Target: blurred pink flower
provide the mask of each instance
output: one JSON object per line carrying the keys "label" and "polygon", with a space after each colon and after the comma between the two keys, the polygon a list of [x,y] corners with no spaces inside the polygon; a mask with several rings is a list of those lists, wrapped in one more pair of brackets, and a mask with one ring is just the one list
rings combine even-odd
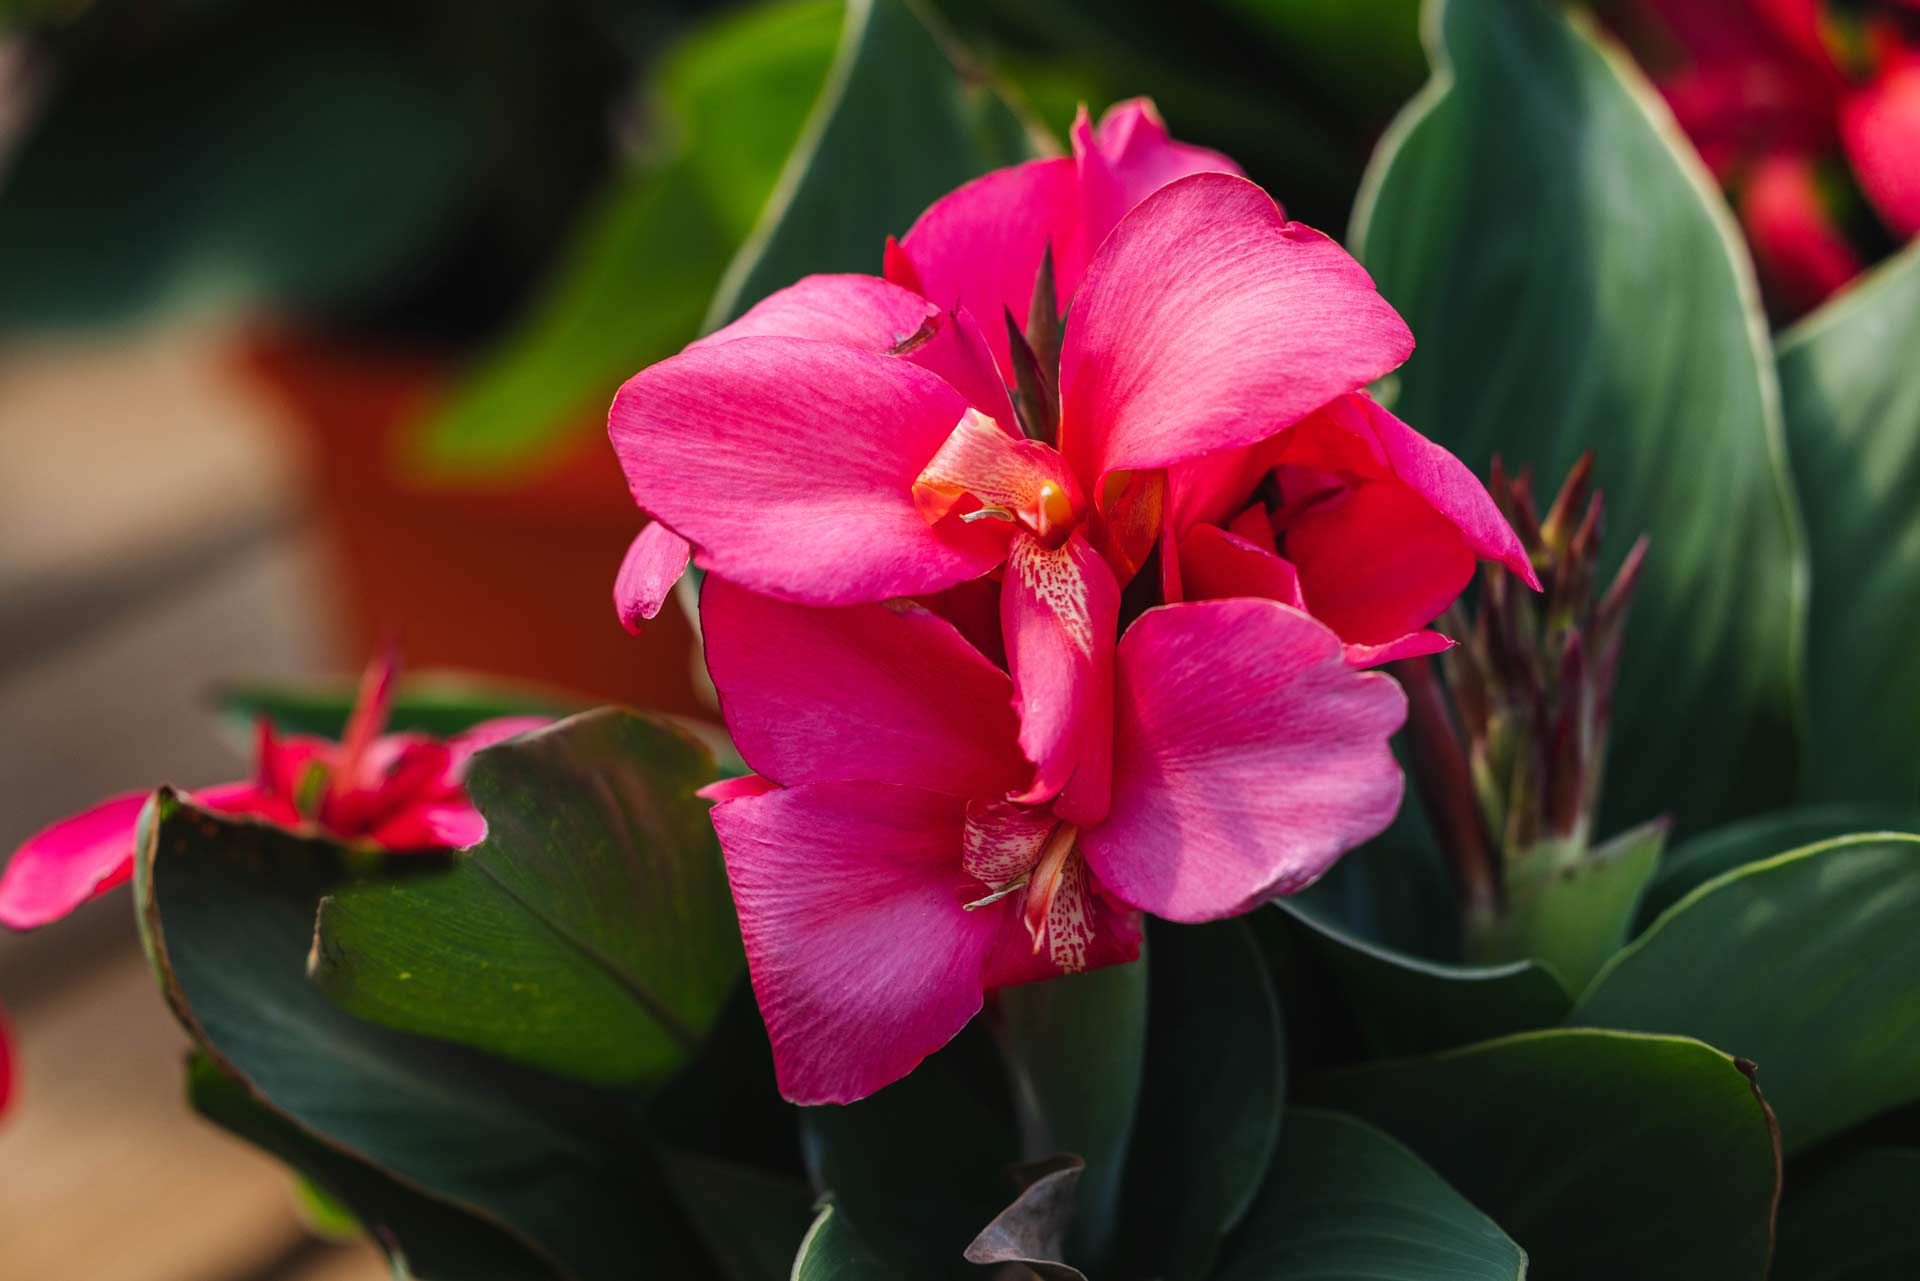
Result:
{"label": "blurred pink flower", "polygon": [[[1151,551],[1161,523],[1165,468],[1257,444],[1395,367],[1411,352],[1412,336],[1361,267],[1328,237],[1295,223],[1221,155],[1172,141],[1146,103],[1118,106],[1094,130],[1083,116],[1074,129],[1074,155],[992,172],[937,201],[885,255],[885,276],[812,276],[765,299],[734,323],[627,381],[610,412],[610,433],[639,506],[696,549],[701,567],[752,590],[809,605],[841,605],[939,593],[1005,565],[999,614],[1031,779],[1014,797],[1084,826],[1100,822],[1110,805],[1114,659],[1121,589]],[[662,534],[630,555],[622,615],[646,614],[686,551]],[[1056,367],[1026,347],[1018,318],[1072,307]],[[1045,439],[1026,439],[1007,387],[1038,381]],[[1056,295],[1032,306],[1050,260]]]}
{"label": "blurred pink flower", "polygon": [[1139,949],[1139,908],[1182,922],[1226,917],[1313,882],[1340,854],[1381,831],[1397,810],[1403,783],[1387,742],[1405,716],[1405,699],[1390,679],[1348,667],[1338,637],[1297,609],[1247,598],[1148,609],[1118,642],[1111,722],[1112,806],[1099,818],[1080,822],[1054,806],[1010,803],[1028,773],[1010,679],[939,615],[911,602],[830,607],[794,606],[710,576],[702,594],[709,664],[735,744],[756,775],[707,788],[782,1092],[798,1104],[853,1101],[901,1077],[960,1030],[981,1007],[984,991],[1134,959]]}
{"label": "blurred pink flower", "polygon": [[1874,0],[1843,6],[1820,0],[1642,0],[1643,16],[1624,24],[1680,124],[1729,193],[1741,219],[1763,280],[1776,307],[1788,315],[1809,309],[1860,272],[1868,256],[1850,235],[1841,187],[1848,172],[1891,235],[1902,240],[1920,231],[1920,7],[1908,0]]}
{"label": "blurred pink flower", "polygon": [[[221,813],[256,818],[285,828],[392,851],[463,847],[484,837],[485,823],[466,797],[463,779],[470,758],[478,750],[546,723],[541,718],[509,717],[486,721],[444,742],[414,733],[384,734],[398,660],[390,650],[370,665],[362,680],[356,705],[339,743],[307,736],[279,737],[265,717],[259,720],[255,771],[252,779],[200,789],[191,794],[196,804]],[[150,792],[122,794],[40,831],[17,849],[0,877],[0,924],[21,931],[62,918],[82,903],[127,881],[132,876],[136,824]]]}

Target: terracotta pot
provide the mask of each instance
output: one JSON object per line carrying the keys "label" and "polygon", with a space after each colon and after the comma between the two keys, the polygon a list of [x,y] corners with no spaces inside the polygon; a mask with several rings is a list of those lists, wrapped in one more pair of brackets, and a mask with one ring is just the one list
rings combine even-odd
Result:
{"label": "terracotta pot", "polygon": [[360,662],[387,636],[398,636],[411,667],[451,667],[548,684],[584,698],[681,713],[710,714],[694,693],[691,628],[671,604],[636,640],[619,627],[611,602],[612,585],[625,548],[642,523],[602,431],[581,431],[580,440],[534,474],[496,487],[452,486],[409,476],[398,463],[397,435],[440,395],[448,379],[444,363],[416,355],[378,352],[295,334],[261,332],[242,341],[236,360],[244,376],[269,395],[304,445],[314,505],[336,587],[341,640]]}

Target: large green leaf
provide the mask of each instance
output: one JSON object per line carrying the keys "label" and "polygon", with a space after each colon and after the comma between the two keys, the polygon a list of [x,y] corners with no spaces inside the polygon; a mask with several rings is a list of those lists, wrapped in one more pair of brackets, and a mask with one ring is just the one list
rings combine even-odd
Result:
{"label": "large green leaf", "polygon": [[314,1136],[252,1095],[243,1081],[227,1073],[202,1053],[193,1055],[187,1068],[189,1102],[201,1116],[297,1170],[340,1204],[397,1265],[396,1271],[426,1281],[551,1281],[559,1276],[556,1269],[494,1223],[436,1200]]}
{"label": "large green leaf", "polygon": [[1356,208],[1352,242],[1387,298],[1403,312],[1421,346],[1398,376],[1397,413],[1480,470],[1498,453],[1511,466],[1531,463],[1549,488],[1590,448],[1607,501],[1609,572],[1639,533],[1651,535],[1651,551],[1626,637],[1601,830],[1618,830],[1670,811],[1682,833],[1780,802],[1795,777],[1796,668],[1805,575],[1778,414],[1777,389],[1749,265],[1719,196],[1661,104],[1627,61],[1562,6],[1539,0],[1432,0],[1428,13],[1435,78],[1382,142]]}
{"label": "large green leaf", "polygon": [[1274,905],[1332,977],[1342,1003],[1356,1021],[1369,1051],[1377,1055],[1400,1055],[1443,1049],[1505,1034],[1558,1024],[1573,1001],[1553,972],[1534,960],[1493,966],[1470,966],[1433,962],[1366,941],[1338,927],[1310,905],[1278,899]]}
{"label": "large green leaf", "polygon": [[1297,1108],[1289,1114],[1273,1166],[1246,1221],[1233,1240],[1213,1281],[1521,1281],[1527,1274],[1527,1255],[1490,1220],[1403,1146],[1364,1123],[1342,1114]]}
{"label": "large green leaf", "polygon": [[[1151,999],[1147,1024],[1146,1070],[1139,1121],[1128,1161],[1122,1258],[1175,1281],[1206,1276],[1223,1239],[1245,1213],[1269,1166],[1281,1129],[1287,1078],[1282,1014],[1264,958],[1243,921],[1196,926],[1151,924]],[[1103,1042],[1092,1041],[1079,1048],[1095,1072],[1103,1070]]]}
{"label": "large green leaf", "polygon": [[1729,1056],[1694,1040],[1591,1030],[1553,1030],[1512,1036],[1426,1057],[1390,1061],[1328,1075],[1309,1092],[1316,1100],[1354,1112],[1405,1143],[1521,1244],[1541,1274],[1562,1281],[1616,1281],[1620,1278],[1750,1281],[1764,1274],[1769,1251],[1779,1154],[1770,1116],[1746,1073]]}
{"label": "large green leaf", "polygon": [[1920,1223],[1914,1212],[1920,1205],[1920,1150],[1908,1148],[1872,1148],[1853,1153],[1791,1185],[1782,1206],[1772,1281],[1909,1281],[1920,1274]]}
{"label": "large green leaf", "polygon": [[970,1241],[1007,1205],[1017,1188],[1008,1171],[1021,1158],[1003,1066],[987,1032],[976,1022],[905,1078],[854,1104],[802,1109],[803,1134],[815,1184],[833,1197],[836,1210],[874,1256],[887,1262],[887,1276],[969,1279],[979,1274],[962,1256]]}
{"label": "large green leaf", "polygon": [[1755,1062],[1791,1153],[1920,1094],[1920,895],[1920,837],[1878,834],[1843,837],[1740,868],[1695,888],[1608,963],[1568,1018],[1574,1024],[1694,1035]]}
{"label": "large green leaf", "polygon": [[1920,348],[1920,244],[1915,244],[1792,329],[1779,343],[1778,367],[1794,473],[1805,515],[1813,572],[1808,648],[1810,723],[1806,786],[1815,799],[1920,804],[1920,665],[1913,662],[1920,625],[1920,374],[1908,354]]}
{"label": "large green leaf", "polygon": [[820,1209],[799,1248],[790,1272],[791,1281],[897,1281],[901,1274],[883,1261],[869,1248],[836,1205],[829,1203]]}
{"label": "large green leaf", "polygon": [[[144,816],[135,879],[143,937],[170,1006],[199,1044],[258,1097],[307,1132],[450,1204],[491,1218],[556,1261],[576,1281],[630,1281],[642,1265],[658,1276],[698,1275],[696,1246],[676,1218],[629,1100],[448,1044],[375,1026],[341,1011],[305,979],[315,906],[323,895],[341,887],[365,858],[272,828],[208,815],[163,788]],[[402,866],[425,866],[432,860],[416,854]],[[647,1241],[643,1258],[636,1257],[635,1239]]]}
{"label": "large green leaf", "polygon": [[728,269],[706,318],[709,329],[733,319],[767,294],[814,272],[877,272],[887,234],[903,234],[918,214],[939,196],[990,169],[1030,158],[1033,150],[1026,126],[976,73],[961,74],[948,48],[909,0],[848,0],[845,31],[828,80],[759,222]]}
{"label": "large green leaf", "polygon": [[1106,1256],[1118,1226],[1122,1183],[1139,1103],[1148,1019],[1148,965],[1145,961],[1003,990],[1000,996],[1002,1040],[1034,1133],[1022,1136],[1027,1156],[1035,1158],[1056,1152],[1075,1153],[1087,1163],[1077,1183],[1069,1257],[1091,1262]]}
{"label": "large green leaf", "polygon": [[474,759],[466,786],[488,824],[487,838],[442,873],[342,888],[320,905],[312,965],[312,980],[345,1010],[388,1026],[458,1042],[564,1074],[610,1083],[657,1086],[697,1049],[733,987],[743,962],[723,866],[703,802],[693,792],[713,778],[711,761],[699,745],[672,728],[630,712],[603,708],[484,751]]}
{"label": "large green leaf", "polygon": [[197,309],[268,298],[284,304],[337,304],[389,285],[417,266],[423,249],[445,233],[477,171],[479,141],[461,116],[454,88],[408,57],[381,23],[308,14],[273,21],[239,7],[235,13],[172,31],[157,22],[142,53],[96,58],[74,69],[11,156],[0,194],[0,329],[109,323],[177,307]]}
{"label": "large green leaf", "polygon": [[617,383],[642,367],[672,354],[695,336],[722,274],[753,226],[800,131],[801,121],[826,78],[842,23],[841,6],[828,0],[802,0],[753,8],[712,23],[671,53],[654,73],[648,146],[627,171],[615,178],[589,212],[552,281],[516,330],[478,366],[445,407],[421,427],[423,459],[429,466],[456,472],[506,473],[557,441],[595,426]]}
{"label": "large green leaf", "polygon": [[1699,886],[1741,866],[1835,837],[1865,832],[1893,831],[1920,832],[1920,809],[1880,805],[1830,804],[1794,808],[1756,816],[1700,835],[1669,852],[1639,905],[1635,934],[1645,929],[1652,921]]}
{"label": "large green leaf", "polygon": [[735,1163],[682,1152],[664,1153],[665,1170],[678,1198],[729,1281],[787,1281],[796,1251],[808,1232],[812,1218],[812,1195],[804,1182],[790,1176],[778,1175]]}

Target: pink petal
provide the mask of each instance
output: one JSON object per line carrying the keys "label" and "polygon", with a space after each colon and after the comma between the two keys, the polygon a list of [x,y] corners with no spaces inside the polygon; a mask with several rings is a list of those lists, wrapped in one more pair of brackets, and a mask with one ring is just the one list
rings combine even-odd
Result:
{"label": "pink petal", "polygon": [[1230,531],[1211,525],[1199,525],[1188,531],[1180,543],[1179,564],[1184,600],[1204,600],[1237,597],[1263,598],[1306,609],[1298,573],[1293,564],[1270,549]]}
{"label": "pink petal", "polygon": [[974,800],[967,803],[962,844],[962,870],[988,890],[994,890],[1030,871],[1037,862],[1060,822],[1048,808],[1036,808],[995,800]]}
{"label": "pink petal", "polygon": [[739,916],[752,984],[769,1034],[781,1093],[799,1105],[851,1102],[899,1079],[954,1036],[982,1006],[982,965],[1001,924],[1000,914],[962,909],[967,879],[958,866],[965,801],[915,789],[853,783],[817,783],[732,801],[712,811]]}
{"label": "pink petal", "polygon": [[711,576],[704,585],[701,610],[708,662],[735,745],[752,769],[784,785],[845,780],[918,786],[962,798],[999,795],[1022,784],[1026,770],[1018,749],[1012,684],[947,622],[919,607],[906,604],[822,608],[801,606],[763,597]]}
{"label": "pink petal", "polygon": [[1390,678],[1349,670],[1337,635],[1298,611],[1274,602],[1238,599],[1161,607],[1144,614],[1121,640],[1118,651],[1113,807],[1106,822],[1081,834],[1082,850],[1099,879],[1125,902],[1172,920],[1197,921],[1229,916],[1312,883],[1344,852],[1377,834],[1391,821],[1400,801],[1403,780],[1387,743],[1405,718],[1406,700]]}
{"label": "pink petal", "polygon": [[1109,107],[1096,130],[1091,127],[1083,107],[1072,129],[1072,144],[1078,168],[1083,226],[1082,239],[1090,255],[1128,212],[1160,187],[1196,172],[1219,172],[1244,177],[1240,167],[1223,154],[1209,149],[1172,141],[1151,100],[1138,97]]}
{"label": "pink petal", "polygon": [[1182,178],[1151,195],[1122,220],[1098,251],[1076,298],[1062,356],[1063,416],[1060,441],[1084,487],[1099,496],[1108,470],[1162,466],[1261,441],[1335,397],[1359,388],[1400,364],[1412,350],[1412,336],[1363,269],[1332,240],[1284,217],[1263,190],[1243,179],[1214,172]]}
{"label": "pink petal", "polygon": [[446,744],[450,751],[450,781],[456,783],[463,778],[473,755],[480,751],[521,735],[541,729],[553,723],[549,717],[513,715],[493,718],[477,723],[447,740]]}
{"label": "pink petal", "polygon": [[1346,644],[1344,648],[1346,662],[1351,668],[1362,669],[1404,659],[1429,656],[1443,652],[1457,644],[1452,638],[1434,630],[1419,630],[1378,645]]}
{"label": "pink petal", "polygon": [[702,566],[751,588],[814,604],[844,604],[932,592],[984,573],[1001,559],[1006,532],[952,520],[930,527],[913,505],[913,482],[967,411],[966,401],[943,380],[905,361],[826,343],[786,338],[743,338],[691,350],[640,372],[623,385],[610,414],[610,434],[637,503],[696,545]]}
{"label": "pink petal", "polygon": [[1008,311],[1025,326],[1039,268],[1049,244],[1055,257],[1058,300],[1063,306],[1073,294],[1060,269],[1085,259],[1080,243],[1076,163],[1065,157],[1032,161],[986,174],[951,192],[926,210],[902,239],[888,278],[902,281],[908,266],[924,297],[945,309],[961,308],[977,319],[1006,385],[1015,382],[1003,320]]}
{"label": "pink petal", "polygon": [[456,797],[406,807],[367,831],[363,838],[389,852],[409,852],[467,848],[484,840],[487,830],[485,819],[471,804]]}
{"label": "pink petal", "polygon": [[0,924],[15,930],[33,929],[64,917],[88,899],[119,886],[131,878],[137,820],[151,792],[143,791],[115,796],[86,811],[42,829],[16,849],[0,877]]}
{"label": "pink petal", "polygon": [[690,544],[658,521],[646,525],[634,539],[624,557],[614,585],[613,597],[620,624],[631,634],[639,634],[641,622],[656,617],[674,586],[685,571],[690,557]]}
{"label": "pink petal", "polygon": [[290,829],[302,826],[305,822],[290,797],[261,787],[256,781],[248,780],[197,789],[190,794],[190,801],[204,809],[233,816],[250,818]]}
{"label": "pink petal", "polygon": [[696,795],[718,804],[737,799],[762,795],[778,789],[778,785],[759,775],[751,773],[737,777],[721,779],[697,789]]}
{"label": "pink petal", "polygon": [[1476,558],[1454,526],[1409,488],[1387,481],[1369,481],[1344,490],[1293,518],[1284,531],[1286,553],[1297,569],[1306,608],[1350,643],[1374,645],[1394,640],[1425,625],[1448,607],[1472,579]]}
{"label": "pink petal", "polygon": [[1920,52],[1895,61],[1868,85],[1852,93],[1842,104],[1840,116],[1841,137],[1861,187],[1891,231],[1903,238],[1920,233]]}
{"label": "pink petal", "polygon": [[968,642],[997,667],[1006,668],[1004,640],[1000,620],[1000,584],[990,576],[966,581],[942,592],[916,598],[916,602],[952,624]]}
{"label": "pink petal", "polygon": [[1476,475],[1447,449],[1425,438],[1366,394],[1360,392],[1326,407],[1326,419],[1352,434],[1376,442],[1393,476],[1453,525],[1474,556],[1500,562],[1538,591],[1541,586],[1521,541]]}
{"label": "pink petal", "polygon": [[767,297],[733,323],[691,344],[690,349],[712,346],[743,337],[788,337],[830,342],[877,354],[895,354],[942,377],[973,405],[1017,434],[1018,428],[1007,389],[995,365],[993,353],[970,315],[950,312],[932,304],[914,290],[877,277],[853,274],[809,276]]}
{"label": "pink petal", "polygon": [[924,517],[931,522],[946,516],[966,495],[975,498],[982,505],[1000,508],[1016,517],[1030,529],[1045,531],[1051,521],[1042,509],[1043,490],[1050,484],[1059,495],[1061,525],[1074,524],[1085,507],[1079,490],[1057,451],[1040,442],[1012,436],[983,414],[968,411],[914,482],[914,499]]}
{"label": "pink petal", "polygon": [[1002,592],[1002,623],[1020,718],[1020,748],[1036,768],[1030,789],[1016,799],[1029,805],[1050,801],[1060,818],[1080,826],[1099,822],[1109,804],[1113,727],[1113,661],[1120,593],[1110,568],[1078,530],[1062,546],[1051,550],[1023,532],[1012,542]]}

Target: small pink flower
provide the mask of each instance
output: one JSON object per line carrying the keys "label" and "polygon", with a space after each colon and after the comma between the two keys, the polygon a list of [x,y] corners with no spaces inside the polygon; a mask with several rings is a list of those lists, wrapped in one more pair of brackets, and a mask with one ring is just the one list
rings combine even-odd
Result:
{"label": "small pink flower", "polygon": [[1183,922],[1221,918],[1313,882],[1340,854],[1383,829],[1398,807],[1403,781],[1386,743],[1406,714],[1400,689],[1384,676],[1350,670],[1337,636],[1304,614],[1273,601],[1240,599],[1149,609],[1118,642],[1111,719],[1112,805],[1098,818],[1080,822],[1055,805],[1011,803],[1030,776],[1010,679],[943,618],[909,601],[825,608],[791,605],[710,576],[702,593],[708,660],[735,745],[758,774],[707,789],[783,1094],[801,1104],[853,1101],[903,1076],[980,1010],[984,991],[1134,959],[1139,947],[1139,908]]}
{"label": "small pink flower", "polygon": [[[444,742],[416,734],[383,734],[398,662],[391,650],[367,668],[354,709],[340,743],[307,736],[280,738],[265,717],[259,721],[254,778],[194,791],[195,803],[213,811],[255,818],[295,831],[392,851],[464,847],[485,836],[485,822],[466,797],[463,776],[474,752],[546,723],[541,718],[507,717],[486,721]],[[150,792],[122,794],[40,831],[16,850],[0,878],[0,924],[19,931],[48,924],[132,877],[136,822]]]}
{"label": "small pink flower", "polygon": [[1307,611],[1341,635],[1351,664],[1363,666],[1439,652],[1454,642],[1424,625],[1450,605],[1470,581],[1478,559],[1498,560],[1536,589],[1540,585],[1523,546],[1479,480],[1452,454],[1421,436],[1365,394],[1355,393],[1331,403],[1285,433],[1241,455],[1174,471],[1174,505],[1163,562],[1163,593],[1168,600],[1254,596],[1275,599]]}
{"label": "small pink flower", "polygon": [[[1400,364],[1412,337],[1357,263],[1326,236],[1286,219],[1271,199],[1218,154],[1173,142],[1146,104],[1134,101],[1074,130],[1075,155],[992,172],[935,203],[885,256],[886,277],[812,276],[766,299],[733,324],[630,379],[614,401],[609,429],[637,502],[668,531],[635,543],[617,593],[629,619],[656,607],[692,542],[702,568],[755,591],[810,605],[840,605],[938,594],[1005,566],[999,611],[1031,778],[1015,797],[1083,826],[1100,822],[1110,802],[1114,657],[1121,588],[1150,553],[1161,524],[1165,468],[1255,445]],[[1026,317],[1050,254],[1059,312],[1071,309],[1056,369],[1041,370],[1058,444],[1025,438],[1007,389],[1021,380],[1008,321]]]}

